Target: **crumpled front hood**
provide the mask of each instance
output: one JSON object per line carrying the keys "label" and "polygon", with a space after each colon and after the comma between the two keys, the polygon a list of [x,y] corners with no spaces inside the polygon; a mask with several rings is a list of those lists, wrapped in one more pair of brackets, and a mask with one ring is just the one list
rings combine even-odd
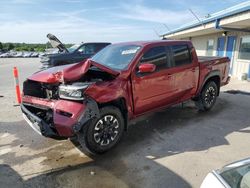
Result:
{"label": "crumpled front hood", "polygon": [[35,73],[28,78],[30,80],[46,83],[57,83],[64,82],[75,81],[79,79],[88,71],[91,66],[95,66],[101,70],[106,72],[114,76],[118,76],[119,72],[97,63],[89,59],[88,60],[78,63],[69,65],[59,66],[47,69],[43,71]]}

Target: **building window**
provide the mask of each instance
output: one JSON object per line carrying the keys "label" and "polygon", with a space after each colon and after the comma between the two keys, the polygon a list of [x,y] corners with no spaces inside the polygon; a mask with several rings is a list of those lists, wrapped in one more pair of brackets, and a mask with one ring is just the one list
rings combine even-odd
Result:
{"label": "building window", "polygon": [[173,47],[172,45],[172,49],[174,58],[174,64],[175,66],[179,66],[188,64],[192,63],[191,58],[190,52],[188,46],[186,45],[174,45]]}
{"label": "building window", "polygon": [[244,36],[246,37],[242,37],[240,41],[239,55],[238,58],[241,59],[246,60],[250,60],[250,36]]}
{"label": "building window", "polygon": [[207,42],[207,51],[206,55],[209,56],[213,56],[214,44],[214,40],[213,39],[209,39]]}

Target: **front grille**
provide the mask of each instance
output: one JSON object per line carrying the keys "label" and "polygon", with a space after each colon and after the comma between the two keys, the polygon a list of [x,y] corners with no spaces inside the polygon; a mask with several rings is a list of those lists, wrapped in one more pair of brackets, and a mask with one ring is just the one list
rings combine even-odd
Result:
{"label": "front grille", "polygon": [[45,91],[44,93],[44,89],[42,87],[41,83],[29,80],[26,80],[23,84],[23,94],[25,95],[32,96],[40,98],[45,98],[47,97]]}
{"label": "front grille", "polygon": [[49,84],[46,84],[30,80],[26,80],[23,84],[23,94],[26,95],[41,98],[54,99],[58,99],[58,86]]}

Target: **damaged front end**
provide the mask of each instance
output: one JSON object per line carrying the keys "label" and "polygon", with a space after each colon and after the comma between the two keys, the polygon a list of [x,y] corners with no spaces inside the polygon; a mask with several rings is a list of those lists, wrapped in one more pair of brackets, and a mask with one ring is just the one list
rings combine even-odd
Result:
{"label": "damaged front end", "polygon": [[85,99],[82,104],[71,101],[59,100],[53,101],[55,100],[43,100],[32,97],[23,97],[23,102],[21,106],[21,109],[23,113],[24,118],[31,127],[38,133],[46,137],[57,139],[63,139],[73,137],[76,133],[80,131],[86,122],[95,117],[99,117],[99,110],[97,105],[95,101],[89,98]]}
{"label": "damaged front end", "polygon": [[[95,100],[85,94],[85,90],[90,86],[115,78],[107,72],[98,70],[95,68],[90,70],[81,70],[85,73],[80,76],[73,75],[72,77],[77,78],[77,80],[69,79],[65,82],[60,82],[61,78],[54,78],[48,75],[47,78],[50,78],[48,82],[44,82],[45,78],[40,75],[45,76],[47,72],[40,72],[26,80],[23,85],[23,95],[21,108],[24,118],[27,122],[35,131],[44,136],[56,139],[63,139],[75,136],[90,119],[97,117],[99,117],[99,110],[98,105]],[[70,66],[70,71],[76,72]],[[69,73],[64,72],[69,78]],[[50,73],[53,75],[59,75],[56,73]],[[86,63],[82,66],[86,68]],[[91,65],[87,65],[88,69]],[[54,82],[50,81],[54,79]],[[78,69],[79,65],[77,65]]]}

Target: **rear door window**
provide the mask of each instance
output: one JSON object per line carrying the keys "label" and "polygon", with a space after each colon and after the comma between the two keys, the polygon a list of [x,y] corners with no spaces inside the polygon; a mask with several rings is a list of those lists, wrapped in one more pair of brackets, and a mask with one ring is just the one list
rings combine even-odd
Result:
{"label": "rear door window", "polygon": [[180,66],[188,64],[192,64],[191,57],[190,51],[187,45],[173,45],[172,48],[174,64],[175,67]]}

